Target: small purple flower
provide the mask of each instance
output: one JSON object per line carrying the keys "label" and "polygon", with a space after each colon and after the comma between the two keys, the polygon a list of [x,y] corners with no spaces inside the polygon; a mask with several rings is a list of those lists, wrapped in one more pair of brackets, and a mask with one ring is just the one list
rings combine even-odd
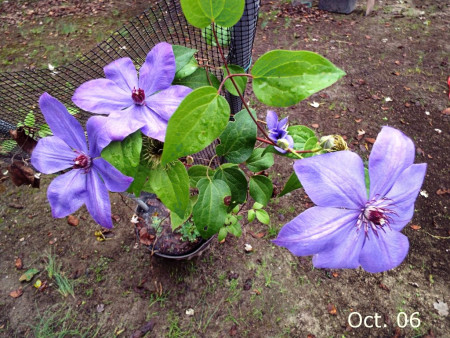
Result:
{"label": "small purple flower", "polygon": [[368,198],[365,185],[363,162],[359,156],[349,151],[343,151],[326,154],[296,161],[294,169],[305,190],[316,206],[305,211],[283,227],[274,243],[287,248],[294,254],[300,256],[313,255],[313,266],[320,268],[356,268],[361,265],[366,271],[374,273],[389,270],[399,265],[407,255],[409,244],[407,237],[400,233],[404,226],[411,220],[414,210],[414,203],[424,179],[427,164],[413,164],[415,154],[414,143],[398,130],[384,126],[373,147],[369,160],[370,193]]}
{"label": "small purple flower", "polygon": [[72,98],[73,102],[80,108],[93,113],[109,115],[105,127],[111,139],[119,141],[139,129],[146,135],[159,141],[164,142],[168,121],[184,98],[191,92],[190,88],[179,85],[171,85],[175,75],[176,68],[174,52],[171,45],[162,41],[151,49],[139,71],[139,80],[134,64],[130,58],[121,58],[104,67],[106,79],[95,79],[82,84],[75,92]]}
{"label": "small purple flower", "polygon": [[[272,111],[268,111],[266,118],[267,127],[269,130],[269,137],[272,141],[276,143],[280,140],[284,141],[285,144],[288,144],[288,147],[291,148],[295,145],[292,137],[288,134],[287,129],[288,125],[287,123],[288,119],[287,117],[279,121],[276,112]],[[276,150],[281,153],[286,153],[286,150],[275,146]]]}
{"label": "small purple flower", "polygon": [[111,209],[108,191],[119,192],[125,191],[133,180],[131,177],[125,176],[105,160],[99,157],[102,149],[110,141],[104,138],[101,128],[104,124],[105,117],[91,117],[88,121],[86,127],[90,148],[87,147],[85,134],[81,125],[67,110],[62,103],[45,92],[40,98],[39,102],[40,108],[54,136],[46,137],[39,140],[32,154],[31,163],[36,169],[45,174],[52,174],[69,168],[73,169],[55,178],[48,187],[47,195],[52,211],[53,218],[62,218],[76,211],[84,204],[94,220],[102,226],[108,228],[112,228]]}

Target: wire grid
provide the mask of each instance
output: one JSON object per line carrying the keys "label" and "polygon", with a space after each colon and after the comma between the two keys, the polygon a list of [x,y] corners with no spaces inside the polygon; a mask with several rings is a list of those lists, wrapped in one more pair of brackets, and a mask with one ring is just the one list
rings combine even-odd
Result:
{"label": "wire grid", "polygon": [[[222,64],[218,48],[207,43],[202,35],[202,31],[188,24],[183,14],[178,0],[160,0],[155,5],[136,17],[90,51],[74,62],[66,66],[59,67],[53,70],[45,69],[28,70],[15,72],[0,73],[0,142],[10,138],[8,130],[15,129],[18,124],[27,124],[25,121],[27,114],[32,113],[34,117],[33,130],[37,139],[37,133],[45,121],[38,107],[38,100],[42,93],[47,92],[62,102],[77,118],[84,125],[91,114],[79,109],[72,103],[71,98],[76,88],[83,83],[89,80],[104,77],[103,67],[116,59],[123,57],[128,57],[132,59],[135,65],[142,65],[149,50],[160,41],[181,45],[199,50],[196,56],[199,64],[214,67],[210,70],[220,79],[222,74],[219,68]],[[255,32],[259,0],[247,0],[244,15],[240,22],[234,27],[230,29],[231,41],[229,46],[222,46],[229,62],[248,69],[251,59],[251,53]],[[234,114],[241,108],[235,105],[235,98],[227,95]],[[210,158],[211,150],[201,156]],[[217,27],[218,30],[226,28]]]}

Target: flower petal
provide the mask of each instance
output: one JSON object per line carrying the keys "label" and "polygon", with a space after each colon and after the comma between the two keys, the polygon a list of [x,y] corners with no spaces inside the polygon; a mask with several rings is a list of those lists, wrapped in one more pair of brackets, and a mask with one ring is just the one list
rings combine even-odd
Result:
{"label": "flower petal", "polygon": [[390,226],[395,230],[400,231],[412,218],[414,210],[414,203],[417,197],[425,176],[427,166],[424,162],[423,164],[414,164],[402,172],[386,196],[390,200],[392,200],[394,204],[393,208],[396,214],[390,215],[392,219]]}
{"label": "flower petal", "polygon": [[359,156],[349,151],[340,151],[298,160],[294,164],[294,169],[307,194],[316,205],[326,207],[343,207],[353,209],[359,209],[364,206],[367,200],[365,187],[363,162]]}
{"label": "flower petal", "polygon": [[109,118],[102,116],[93,116],[88,119],[86,126],[88,136],[89,146],[89,155],[94,158],[100,156],[102,150],[111,142],[111,138],[108,135],[106,127],[106,124]]}
{"label": "flower petal", "polygon": [[181,102],[192,90],[191,88],[179,85],[173,85],[168,88],[148,97],[145,101],[146,105],[155,112],[163,119],[168,121],[180,104]]}
{"label": "flower petal", "polygon": [[121,88],[123,91],[128,92],[131,96],[131,93],[134,88],[138,89],[138,81],[136,69],[131,58],[125,57],[116,60],[104,67],[104,71],[106,78],[115,82],[117,86]]}
{"label": "flower petal", "polygon": [[378,238],[371,232],[369,232],[369,236],[366,240],[361,251],[360,261],[362,268],[368,272],[374,273],[381,272],[394,268],[401,264],[408,252],[409,248],[409,243],[408,238],[399,232],[385,228],[387,231],[378,231]]}
{"label": "flower petal", "polygon": [[175,58],[172,47],[171,45],[165,42],[161,42],[154,46],[147,55],[145,62],[139,71],[139,88],[143,89],[146,95],[149,96],[158,91],[168,88],[171,84],[174,78],[176,69]]}
{"label": "flower petal", "polygon": [[86,184],[86,175],[82,169],[75,169],[56,177],[50,184],[47,191],[47,197],[52,210],[53,217],[58,218],[64,217],[78,210],[83,204],[87,195]]}
{"label": "flower petal", "polygon": [[149,110],[144,106],[134,105],[134,104],[126,109],[121,111],[115,112],[109,115],[105,127],[109,138],[114,141],[121,141],[129,135],[143,127],[145,125],[146,121],[142,114],[146,114],[145,109]]}
{"label": "flower petal", "polygon": [[86,184],[89,188],[87,192],[86,202],[86,206],[88,211],[96,222],[102,226],[106,228],[112,228],[111,209],[109,194],[107,189],[105,185],[102,181],[97,172],[94,166],[91,171],[87,175],[87,180]]}
{"label": "flower petal", "polygon": [[294,255],[303,256],[315,254],[336,247],[339,243],[348,241],[348,245],[352,245],[354,239],[343,236],[351,230],[356,232],[356,221],[360,211],[349,210],[334,208],[312,207],[302,213],[290,222],[284,225],[277,237],[273,242],[290,250]]}
{"label": "flower petal", "polygon": [[337,245],[330,250],[322,251],[313,256],[313,263],[314,267],[319,268],[341,269],[342,268],[356,268],[360,266],[359,260],[360,254],[364,240],[364,231],[357,232],[355,227],[348,227],[343,231],[341,232],[339,236],[342,240],[337,241]]}
{"label": "flower petal", "polygon": [[157,114],[149,108],[145,106],[142,106],[143,109],[141,118],[144,120],[145,124],[141,129],[142,133],[143,133],[149,137],[156,139],[164,143],[167,126],[167,121],[163,119]]}
{"label": "flower petal", "polygon": [[39,105],[47,123],[52,131],[54,136],[58,137],[62,140],[69,146],[76,150],[87,153],[87,148],[85,136],[83,128],[79,122],[69,113],[64,105],[56,99],[47,93],[41,95],[39,101]]}
{"label": "flower petal", "polygon": [[131,92],[127,92],[120,88],[114,81],[106,79],[96,79],[84,83],[79,87],[76,90],[71,100],[80,108],[87,111],[98,114],[109,114],[115,111],[119,111],[134,104],[131,96]]}
{"label": "flower petal", "polygon": [[31,164],[40,172],[47,174],[52,174],[62,170],[70,168],[74,165],[74,160],[77,156],[75,152],[62,140],[58,137],[54,136],[49,136],[39,140],[31,156]]}
{"label": "flower petal", "polygon": [[133,180],[133,178],[124,175],[107,161],[101,158],[96,158],[93,163],[94,168],[99,172],[107,189],[108,190],[114,192],[122,192],[126,190],[129,186]]}
{"label": "flower petal", "polygon": [[271,130],[273,129],[277,129],[278,123],[278,117],[275,111],[268,110],[267,112],[266,119],[267,129]]}
{"label": "flower petal", "polygon": [[277,129],[280,130],[286,130],[287,128],[288,117],[286,117],[284,118],[277,123]]}
{"label": "flower petal", "polygon": [[398,130],[385,126],[378,135],[370,155],[369,160],[370,190],[370,199],[377,197],[384,197],[396,181],[399,175],[414,162],[415,152],[415,148],[412,140]]}

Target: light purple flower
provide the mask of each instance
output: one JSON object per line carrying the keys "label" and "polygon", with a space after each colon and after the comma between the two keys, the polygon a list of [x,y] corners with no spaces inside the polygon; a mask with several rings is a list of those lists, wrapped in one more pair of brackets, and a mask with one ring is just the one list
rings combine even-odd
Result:
{"label": "light purple flower", "polygon": [[413,164],[415,153],[413,142],[398,130],[384,126],[373,147],[369,160],[370,193],[368,198],[365,185],[363,161],[354,152],[346,151],[326,154],[296,161],[294,169],[306,192],[317,206],[308,209],[283,227],[274,243],[287,248],[294,254],[300,256],[313,255],[313,266],[320,268],[356,268],[361,265],[366,271],[374,273],[392,269],[399,265],[407,255],[409,244],[407,237],[399,232],[411,220],[414,210],[414,203],[424,179],[427,164]]}
{"label": "light purple flower", "polygon": [[105,127],[111,139],[119,141],[139,129],[146,135],[157,140],[164,142],[168,121],[184,98],[191,92],[190,88],[179,85],[171,85],[175,75],[176,68],[174,52],[171,45],[162,41],[151,49],[139,71],[139,80],[134,64],[130,58],[121,58],[104,67],[106,79],[95,79],[82,84],[75,92],[72,99],[75,104],[82,109],[93,113],[109,115]]}
{"label": "light purple flower", "polygon": [[112,228],[111,209],[108,191],[121,192],[126,190],[133,179],[124,175],[106,161],[99,157],[102,149],[110,141],[103,137],[102,127],[106,118],[99,116],[89,118],[86,127],[90,148],[87,147],[85,134],[81,125],[67,110],[62,103],[45,92],[40,98],[39,102],[40,108],[54,136],[46,137],[39,140],[32,154],[31,163],[36,169],[45,174],[52,174],[69,168],[73,169],[55,178],[48,187],[47,195],[52,211],[53,217],[58,218],[64,217],[76,211],[84,204],[94,220],[102,226],[108,228]]}
{"label": "light purple flower", "polygon": [[[288,144],[289,148],[293,148],[294,144],[293,138],[288,134],[287,129],[288,125],[287,123],[288,119],[287,117],[279,121],[276,112],[272,111],[268,111],[266,118],[267,127],[269,131],[269,137],[273,142],[278,143],[279,140],[284,140]],[[286,150],[275,146],[276,150],[281,153],[286,153]]]}

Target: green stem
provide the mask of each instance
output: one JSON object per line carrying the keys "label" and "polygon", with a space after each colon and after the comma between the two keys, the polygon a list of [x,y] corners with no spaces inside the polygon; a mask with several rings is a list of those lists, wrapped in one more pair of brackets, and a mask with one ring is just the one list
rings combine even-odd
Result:
{"label": "green stem", "polygon": [[242,76],[253,78],[254,77],[250,74],[242,73],[238,73],[240,74],[230,74],[225,77],[222,81],[218,90],[218,93],[220,93],[224,84],[227,79],[235,77]]}

